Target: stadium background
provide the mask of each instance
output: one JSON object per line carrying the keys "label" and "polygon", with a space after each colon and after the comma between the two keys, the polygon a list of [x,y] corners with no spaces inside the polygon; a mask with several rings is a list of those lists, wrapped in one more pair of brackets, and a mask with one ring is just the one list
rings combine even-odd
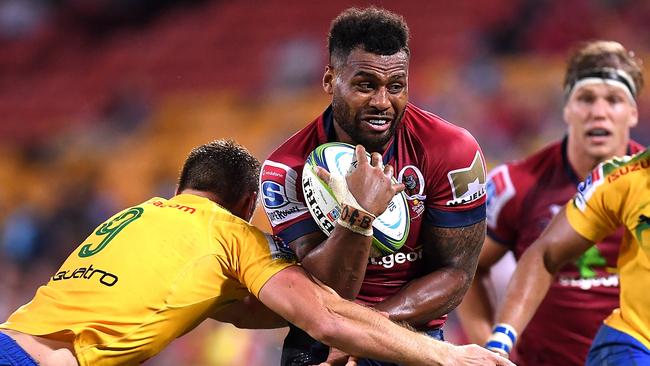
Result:
{"label": "stadium background", "polygon": [[[331,19],[347,6],[375,4],[402,13],[410,26],[412,55],[410,79],[411,101],[471,131],[483,147],[489,166],[520,156],[563,134],[561,86],[566,52],[577,41],[600,38],[618,40],[650,63],[650,0],[581,0],[399,1],[277,1],[69,0],[0,0],[0,269],[0,318],[4,319],[13,309],[29,300],[37,286],[47,281],[67,255],[95,226],[114,211],[156,195],[171,197],[178,169],[192,146],[217,138],[232,136],[262,160],[273,148],[321,112],[329,101],[319,86],[326,59],[326,35]],[[147,365],[276,365],[284,331],[241,331],[211,321],[178,341]],[[650,92],[644,91],[639,102],[641,123],[632,133],[641,144],[650,144]],[[448,339],[463,340],[453,316],[447,328]],[[268,225],[259,210],[253,222],[268,229]]]}

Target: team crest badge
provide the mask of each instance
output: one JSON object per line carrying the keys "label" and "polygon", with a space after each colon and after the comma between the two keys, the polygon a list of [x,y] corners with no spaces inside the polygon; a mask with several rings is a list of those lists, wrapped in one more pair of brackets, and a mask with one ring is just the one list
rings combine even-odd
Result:
{"label": "team crest badge", "polygon": [[426,199],[426,195],[422,194],[424,193],[425,183],[423,175],[419,169],[412,165],[407,165],[399,172],[397,180],[405,185],[405,191],[404,191],[411,213],[411,221],[421,216],[425,209],[424,203]]}

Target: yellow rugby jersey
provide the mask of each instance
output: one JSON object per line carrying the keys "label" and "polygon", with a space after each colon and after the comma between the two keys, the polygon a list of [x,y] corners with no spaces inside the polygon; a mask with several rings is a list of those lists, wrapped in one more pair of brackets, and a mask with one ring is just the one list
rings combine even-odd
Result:
{"label": "yellow rugby jersey", "polygon": [[279,271],[294,264],[292,255],[276,240],[208,199],[194,195],[182,194],[171,199],[153,198],[142,204],[120,212],[98,227],[67,259],[46,285],[40,287],[32,301],[20,308],[0,327],[34,335],[48,335],[52,338],[72,340],[80,365],[128,365],[137,364],[155,355],[174,339],[195,327],[211,312],[244,297],[249,291],[257,296],[268,279]]}
{"label": "yellow rugby jersey", "polygon": [[634,156],[607,161],[594,170],[579,187],[579,192],[567,206],[567,218],[574,230],[587,239],[597,242],[620,226],[624,226],[626,230],[620,249],[617,263],[620,281],[620,308],[615,310],[604,322],[608,325],[632,336],[650,349],[650,297],[647,292],[650,287],[650,150],[646,150]]}

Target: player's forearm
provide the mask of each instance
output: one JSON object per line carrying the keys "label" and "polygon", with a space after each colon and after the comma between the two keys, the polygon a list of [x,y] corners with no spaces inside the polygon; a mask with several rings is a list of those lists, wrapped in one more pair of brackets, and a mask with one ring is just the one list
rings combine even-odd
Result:
{"label": "player's forearm", "polygon": [[279,272],[268,280],[259,293],[260,300],[269,307],[306,332],[315,339],[353,355],[395,362],[403,364],[436,365],[439,360],[446,359],[449,346],[417,333],[413,332],[394,323],[375,311],[341,298],[330,288],[314,283],[305,273],[302,267],[290,267]]}
{"label": "player's forearm", "polygon": [[[406,365],[440,365],[452,358],[452,345],[442,342],[436,341],[429,337],[413,332],[394,323],[375,312],[371,310],[362,308],[352,303],[340,301],[332,301],[327,304],[328,310],[335,315],[335,320],[331,321],[329,329],[325,330],[318,334],[323,342],[333,347],[340,349],[348,354],[393,362]],[[388,333],[390,337],[390,344],[386,343]]]}
{"label": "player's forearm", "polygon": [[467,290],[476,271],[479,255],[485,236],[485,220],[465,227],[447,228],[423,225],[420,235],[420,240],[425,243],[423,250],[425,265],[435,270],[424,276],[411,281],[400,291],[377,306],[377,309],[388,312],[394,320],[406,321],[414,326],[419,327],[446,314],[458,306]]}
{"label": "player's forearm", "polygon": [[457,310],[462,327],[468,339],[469,343],[484,344],[491,334],[494,317],[494,310],[490,301],[484,280],[486,279],[487,272],[477,272],[469,288]]}
{"label": "player's forearm", "polygon": [[[342,303],[339,298],[335,305],[327,304],[328,311],[334,314],[336,320],[330,322],[333,326],[329,331],[331,335],[323,337],[322,341],[349,354],[407,365],[480,365],[515,366],[507,360],[477,345],[457,346],[431,338],[422,334],[413,332],[394,323],[372,311],[362,308],[350,302]],[[391,336],[387,343],[387,335]]]}
{"label": "player's forearm", "polygon": [[421,327],[433,320],[437,319],[453,310],[461,301],[471,280],[468,273],[460,269],[444,268],[411,281],[397,293],[374,306],[378,310],[387,312],[392,320],[405,322],[415,327]]}
{"label": "player's forearm", "polygon": [[268,280],[259,293],[260,300],[270,308],[318,340],[352,355],[394,362],[406,365],[512,365],[504,359],[491,352],[480,347],[459,347],[435,340],[422,334],[413,332],[392,322],[377,312],[341,298],[332,290],[326,287],[316,285],[306,274],[302,268],[294,266],[280,271]]}
{"label": "player's forearm", "polygon": [[532,245],[524,254],[519,261],[516,269],[507,287],[504,301],[497,312],[496,323],[505,323],[511,325],[520,334],[532,318],[545,296],[552,283],[553,276],[544,265],[544,252],[541,246]]}
{"label": "player's forearm", "polygon": [[331,236],[301,258],[301,264],[310,274],[332,288],[342,297],[348,299],[354,299],[360,290],[367,266],[372,238],[355,233],[347,229],[337,225]]}

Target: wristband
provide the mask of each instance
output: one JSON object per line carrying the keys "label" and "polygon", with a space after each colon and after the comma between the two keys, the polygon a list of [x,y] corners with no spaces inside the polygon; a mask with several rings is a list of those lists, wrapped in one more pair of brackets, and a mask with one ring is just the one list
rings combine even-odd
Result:
{"label": "wristband", "polygon": [[362,208],[350,191],[349,191],[345,177],[339,174],[331,174],[329,185],[337,201],[341,207],[341,214],[337,220],[338,224],[356,233],[368,236],[373,236],[372,223],[376,216]]}
{"label": "wristband", "polygon": [[514,328],[510,325],[505,323],[499,323],[494,326],[492,334],[489,338],[485,346],[489,350],[507,355],[510,353],[516,341],[517,333]]}
{"label": "wristband", "polygon": [[341,213],[337,220],[338,224],[356,233],[368,236],[373,236],[372,222],[376,219],[374,215],[360,208],[349,205],[343,204],[341,208]]}

